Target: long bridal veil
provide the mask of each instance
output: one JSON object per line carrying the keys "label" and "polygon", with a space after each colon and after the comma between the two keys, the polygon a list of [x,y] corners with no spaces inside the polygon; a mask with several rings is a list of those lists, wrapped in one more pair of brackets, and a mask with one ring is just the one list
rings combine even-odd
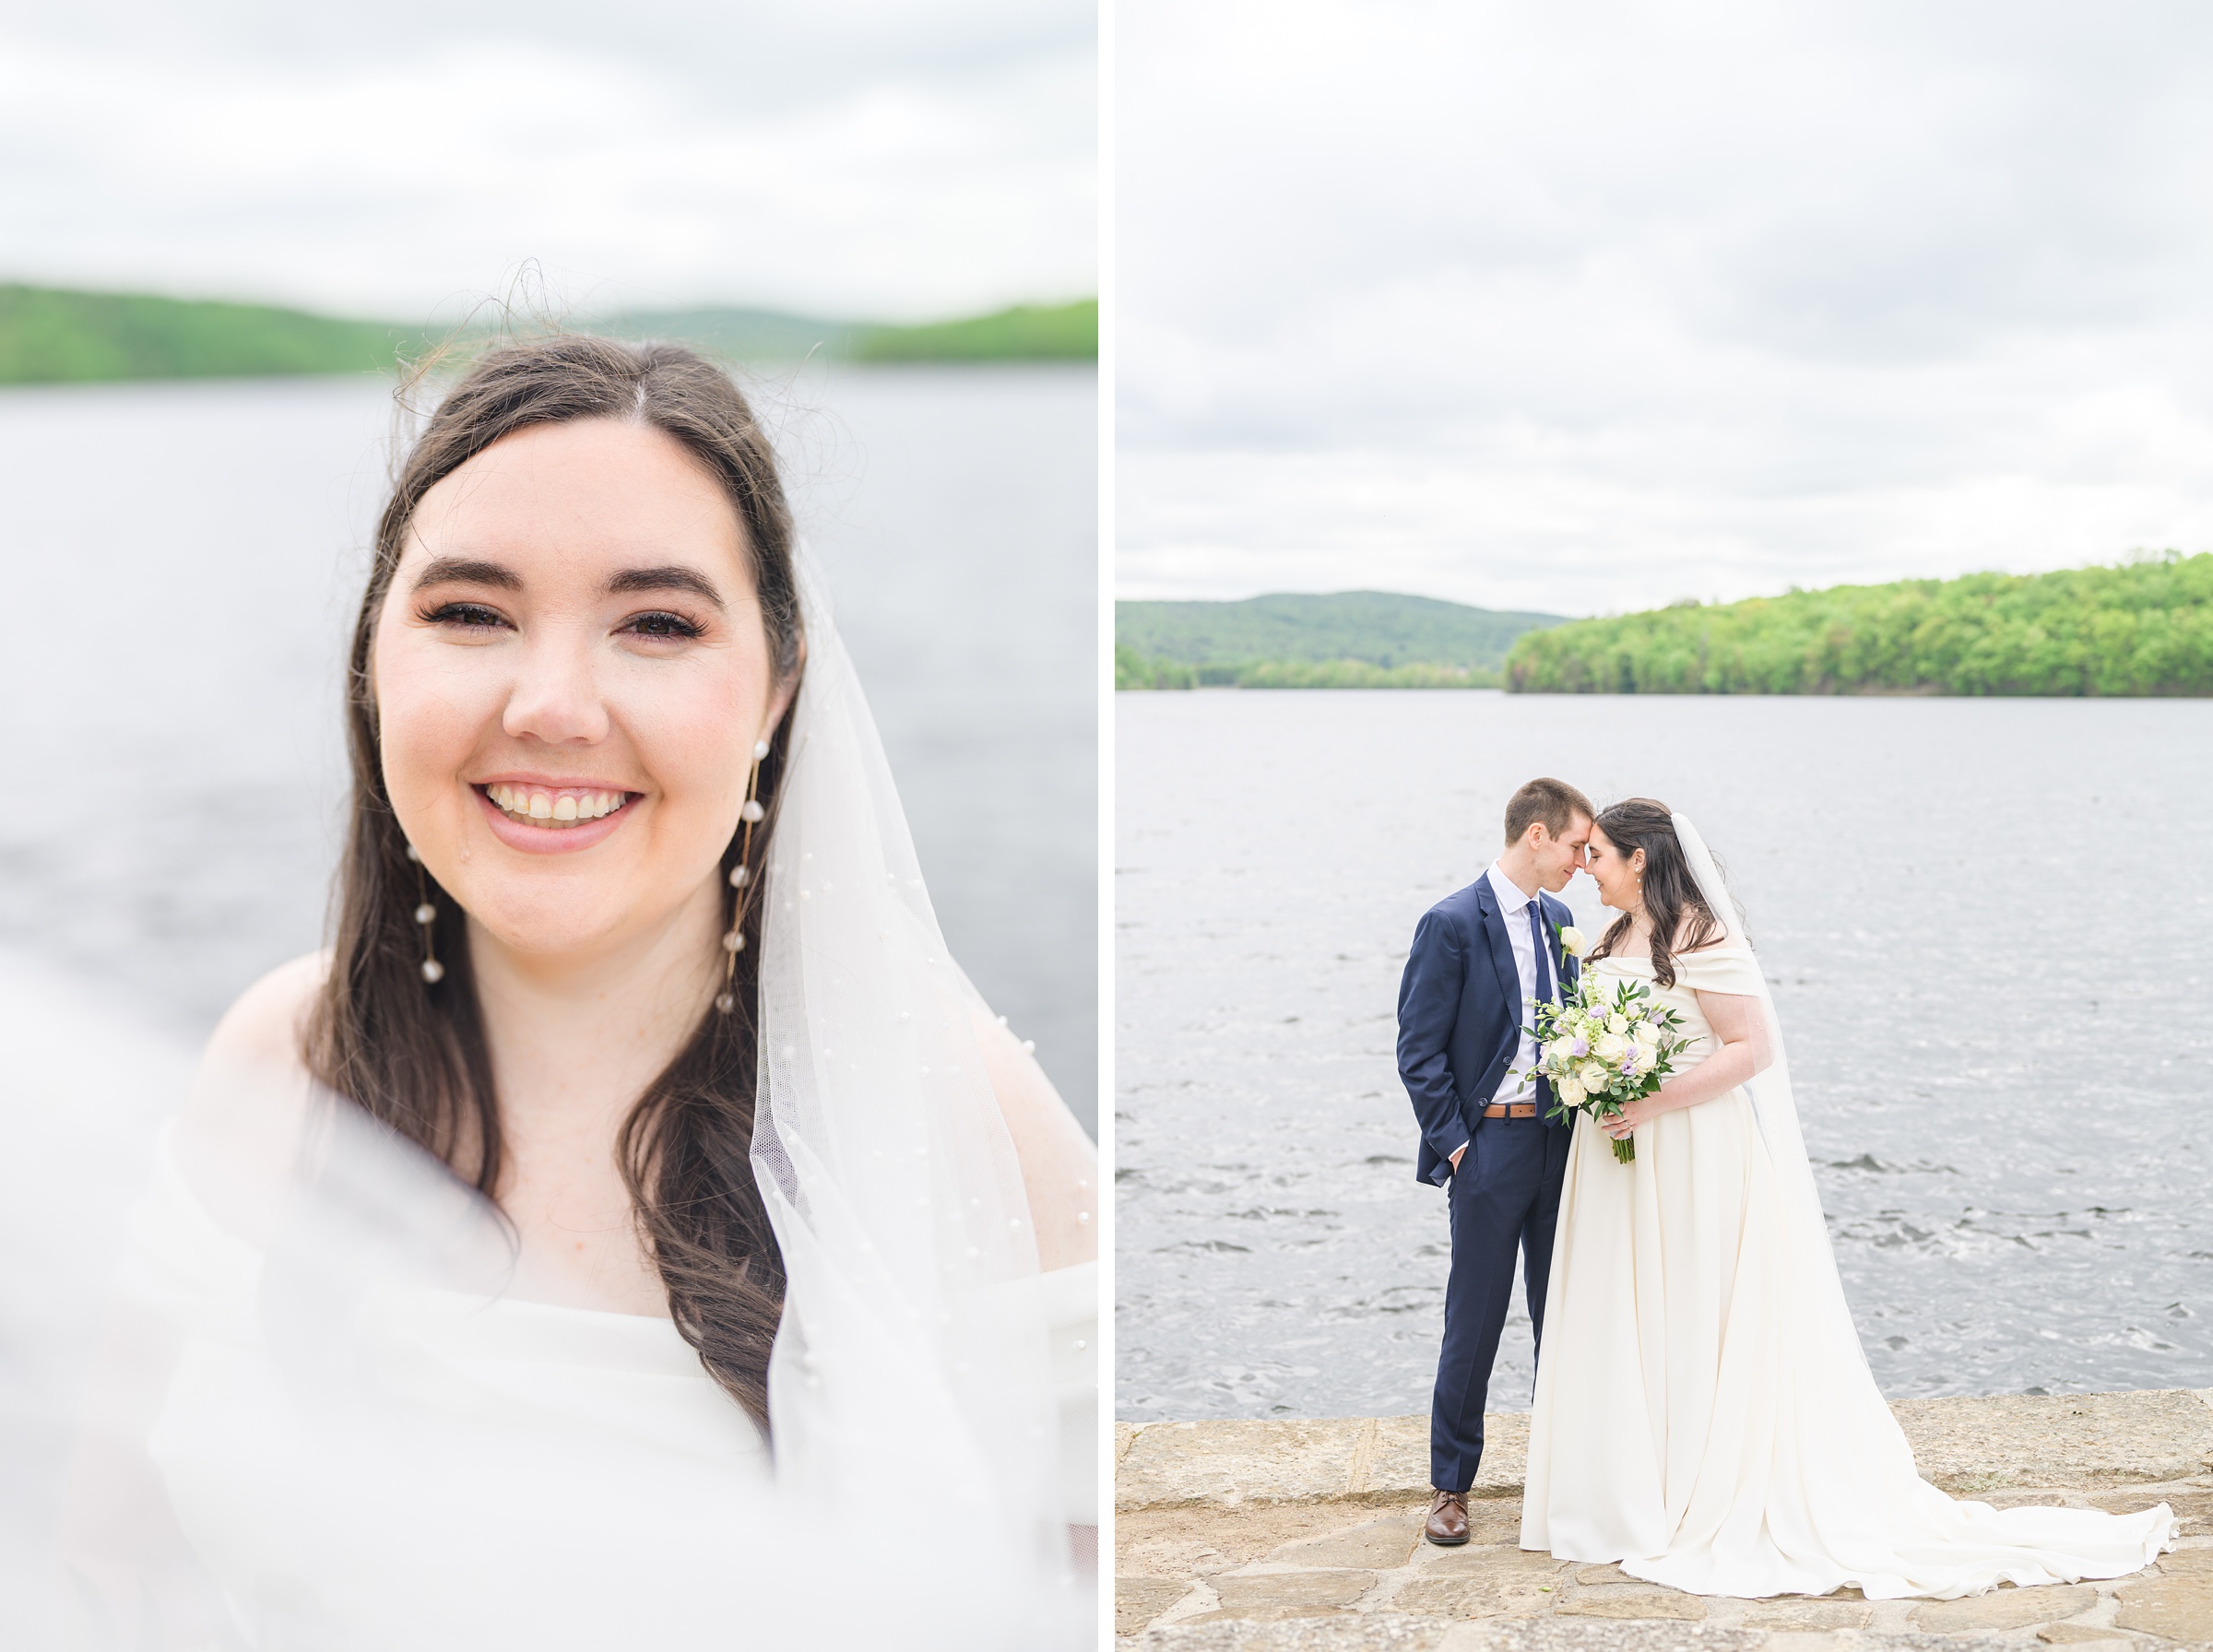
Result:
{"label": "long bridal veil", "polygon": [[[1919,1477],[1910,1445],[1875,1382],[1846,1301],[1804,1139],[1776,1008],[1721,870],[1692,822],[1676,813],[1672,823],[1706,903],[1726,930],[1724,946],[1743,950],[1715,979],[1755,984],[1770,1042],[1771,1064],[1748,1083],[1774,1220],[1746,1232],[1758,1254],[1733,1272],[1716,1373],[1690,1375],[1691,1385],[1723,1383],[1731,1403],[1712,1410],[1714,1435],[1687,1456],[1697,1469],[1659,1525],[1665,1535],[1652,1553],[1619,1556],[1627,1573],[1697,1592],[1745,1595],[1821,1593],[1852,1583],[1870,1599],[1978,1594],[2006,1581],[2024,1587],[2132,1573],[2172,1545],[2175,1522],[2166,1505],[2125,1516],[2069,1508],[1991,1505],[1951,1499]],[[1695,1290],[1679,1308],[1688,1325],[1712,1305]]]}
{"label": "long bridal veil", "polygon": [[[1850,1347],[1850,1360],[1866,1375],[1870,1392],[1875,1385],[1843,1291],[1801,1126],[1780,1018],[1763,972],[1754,971],[1769,1043],[1771,1064],[1746,1085],[1769,1163],[1774,1168],[1786,1215],[1805,1272],[1794,1281],[1826,1346]],[[1679,812],[1671,817],[1680,844],[1707,906],[1725,930],[1723,944],[1752,950],[1742,914],[1711,853],[1693,823]]]}
{"label": "long bridal veil", "polygon": [[[559,1260],[521,1257],[498,1212],[424,1156],[329,1094],[287,1092],[249,1073],[201,1072],[190,1103],[156,1130],[149,1110],[59,1130],[0,1224],[0,1435],[34,1471],[0,1482],[0,1637],[12,1646],[376,1648],[799,1646],[840,1641],[964,1652],[1090,1645],[1092,1588],[1071,1560],[1071,1528],[1094,1524],[1095,1268],[1064,1264],[1097,1212],[1093,1151],[1054,1092],[950,958],[926,891],[891,772],[818,573],[801,560],[807,656],[762,899],[761,1064],[752,1160],[788,1274],[770,1372],[766,1446],[668,1322],[566,1306]],[[150,1187],[124,1217],[102,1180],[151,1164]],[[107,1297],[97,1353],[83,1313],[57,1297]],[[47,1109],[101,1096],[92,1083],[41,1094]],[[72,1188],[100,1194],[110,1221],[80,1217]]]}
{"label": "long bridal veil", "polygon": [[[818,579],[802,564],[809,650],[765,896],[762,993],[763,1076],[753,1159],[789,1272],[790,1293],[770,1374],[780,1478],[803,1496],[834,1506],[872,1481],[927,1487],[937,1513],[971,1533],[981,1552],[1019,1557],[1018,1572],[1067,1575],[1062,1477],[1082,1472],[1056,1451],[1054,1351],[1039,1333],[1040,1255],[1015,1136],[1033,1152],[1030,1174],[1052,1203],[1088,1225],[1096,1209],[1093,1158],[1039,1074],[991,1072],[986,1044],[995,1022],[948,952],[930,906],[886,759]],[[1090,1370],[1086,1337],[1059,1350],[1063,1382]]]}

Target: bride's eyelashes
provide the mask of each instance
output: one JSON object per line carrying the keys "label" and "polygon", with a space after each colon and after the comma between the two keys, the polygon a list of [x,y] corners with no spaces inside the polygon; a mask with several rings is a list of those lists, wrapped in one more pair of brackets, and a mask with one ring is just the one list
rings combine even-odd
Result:
{"label": "bride's eyelashes", "polygon": [[621,631],[652,640],[696,640],[704,634],[704,627],[679,614],[665,610],[656,610],[633,617],[618,629]]}
{"label": "bride's eyelashes", "polygon": [[[477,635],[514,628],[512,621],[491,607],[476,602],[457,601],[426,606],[417,616],[421,622],[465,634]],[[669,610],[653,610],[631,616],[616,627],[616,634],[638,638],[650,643],[694,641],[705,635],[705,626],[685,616]]]}
{"label": "bride's eyelashes", "polygon": [[426,606],[417,616],[422,622],[461,631],[479,633],[499,629],[513,629],[505,618],[489,606],[472,602],[457,601]]}

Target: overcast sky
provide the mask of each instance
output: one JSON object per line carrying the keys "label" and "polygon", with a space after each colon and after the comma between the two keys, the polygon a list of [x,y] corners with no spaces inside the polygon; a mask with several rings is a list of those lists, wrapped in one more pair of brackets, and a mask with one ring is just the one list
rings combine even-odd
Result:
{"label": "overcast sky", "polygon": [[1571,614],[1986,567],[2028,571],[2119,558],[2140,547],[2213,549],[2213,9],[2183,0],[2110,6],[1974,3],[1433,5],[1376,0],[1121,0],[1118,19],[1119,584],[1124,596],[1218,596],[1368,586]]}
{"label": "overcast sky", "polygon": [[0,0],[0,278],[269,300],[402,319],[507,288],[527,260],[539,261],[555,301],[579,307],[739,301],[843,316],[922,318],[1095,291],[1095,11],[1083,0]]}

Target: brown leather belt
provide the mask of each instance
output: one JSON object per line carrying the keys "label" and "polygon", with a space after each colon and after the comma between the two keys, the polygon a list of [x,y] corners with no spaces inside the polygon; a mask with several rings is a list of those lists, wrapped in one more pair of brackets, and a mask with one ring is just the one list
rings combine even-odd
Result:
{"label": "brown leather belt", "polygon": [[1509,1117],[1514,1118],[1533,1118],[1536,1116],[1536,1106],[1534,1103],[1492,1103],[1484,1109],[1482,1116],[1487,1118]]}

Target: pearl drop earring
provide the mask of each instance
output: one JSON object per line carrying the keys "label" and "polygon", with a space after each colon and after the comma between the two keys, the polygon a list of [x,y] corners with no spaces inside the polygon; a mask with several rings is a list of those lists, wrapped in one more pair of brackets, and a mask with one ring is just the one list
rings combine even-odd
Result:
{"label": "pearl drop earring", "polygon": [[765,739],[755,743],[746,798],[740,812],[742,830],[740,862],[728,873],[728,882],[734,891],[730,928],[721,938],[726,956],[723,988],[713,1002],[717,1012],[728,1016],[735,1009],[734,974],[737,954],[746,947],[742,927],[747,889],[751,884],[751,848],[753,827],[764,819],[764,808],[758,798],[761,764],[771,749]]}
{"label": "pearl drop earring", "polygon": [[427,877],[419,850],[410,842],[406,848],[407,858],[416,866],[419,884],[419,903],[412,914],[415,922],[421,927],[426,954],[420,967],[421,975],[426,984],[435,985],[443,978],[444,969],[434,955],[432,926],[437,914],[435,907],[428,898]]}

